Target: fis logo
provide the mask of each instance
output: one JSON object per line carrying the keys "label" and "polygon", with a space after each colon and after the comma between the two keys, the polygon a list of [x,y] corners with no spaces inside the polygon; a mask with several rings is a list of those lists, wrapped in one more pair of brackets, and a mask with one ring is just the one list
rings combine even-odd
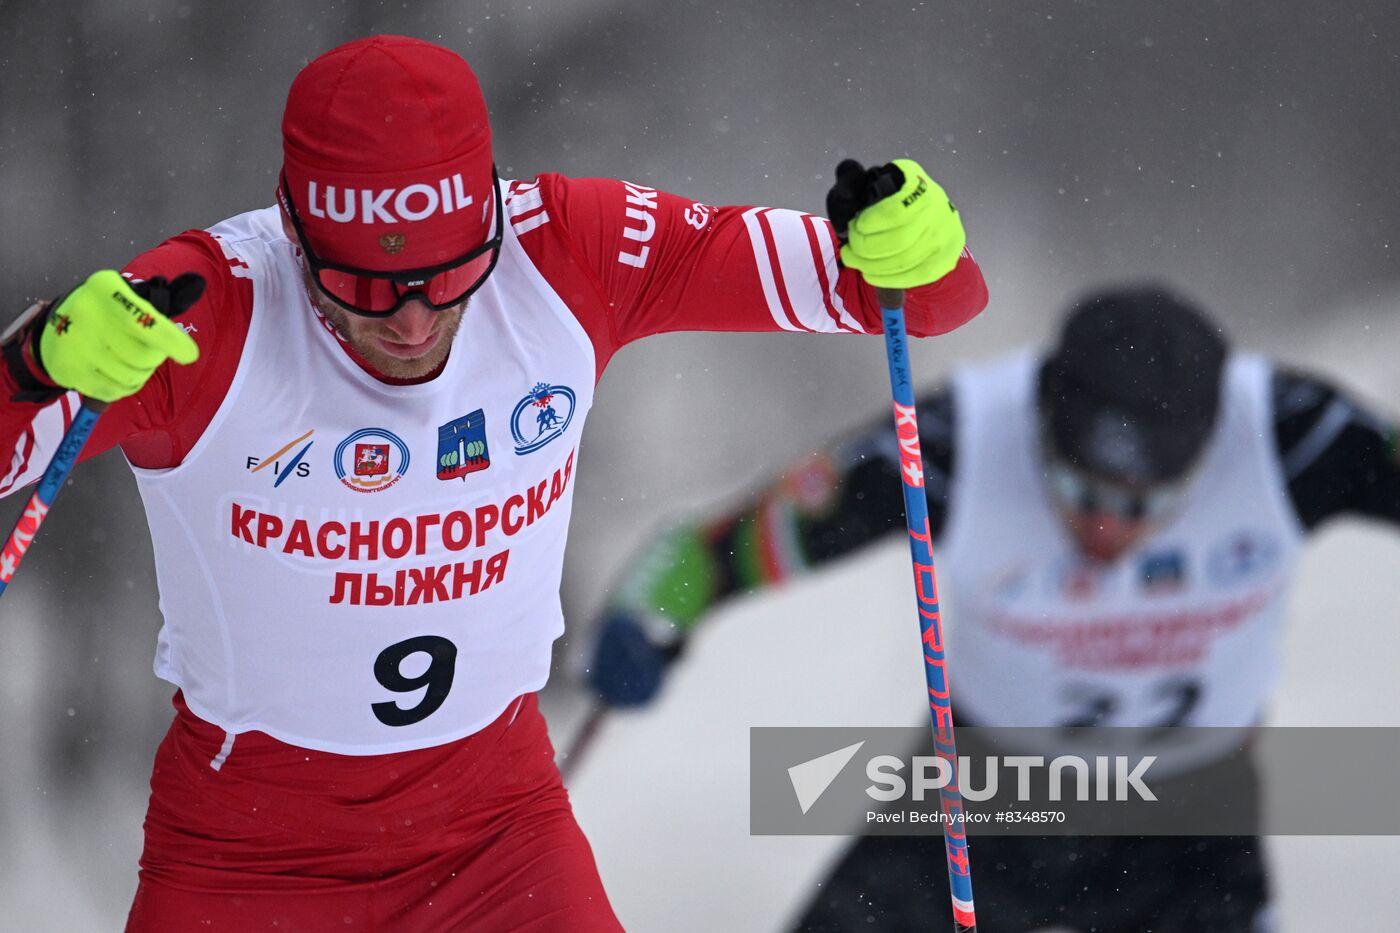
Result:
{"label": "fis logo", "polygon": [[540,382],[518,403],[512,414],[511,429],[517,455],[524,455],[539,449],[564,433],[571,422],[576,404],[576,395],[570,387]]}
{"label": "fis logo", "polygon": [[[313,443],[310,439],[314,433],[313,429],[284,445],[276,451],[264,457],[247,456],[245,467],[250,473],[256,474],[270,467],[275,478],[273,485],[275,489],[287,479],[293,475],[304,478],[310,475],[310,465],[303,460]],[[283,457],[302,444],[297,451],[284,461]]]}
{"label": "fis logo", "polygon": [[484,409],[479,409],[439,427],[439,437],[436,473],[439,480],[449,480],[487,469],[491,465],[485,429]]}
{"label": "fis logo", "polygon": [[435,214],[448,214],[467,208],[475,202],[473,196],[466,193],[462,174],[456,173],[433,184],[417,183],[398,189],[392,188],[376,189],[339,188],[333,185],[320,186],[316,181],[308,181],[306,202],[310,216],[329,220],[336,223],[397,223],[421,221]]}

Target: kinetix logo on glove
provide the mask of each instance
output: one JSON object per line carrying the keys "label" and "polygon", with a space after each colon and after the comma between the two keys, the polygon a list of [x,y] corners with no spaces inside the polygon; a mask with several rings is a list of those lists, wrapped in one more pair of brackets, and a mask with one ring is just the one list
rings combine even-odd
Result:
{"label": "kinetix logo on glove", "polygon": [[[142,310],[125,296],[121,291],[113,291],[112,298],[134,315],[137,323],[144,328],[149,328],[155,325],[155,320],[149,313]],[[62,333],[63,329],[56,328],[58,333]]]}
{"label": "kinetix logo on glove", "polygon": [[902,205],[907,208],[912,206],[914,202],[920,198],[927,190],[928,186],[927,179],[920,177],[917,187],[913,192],[902,199]]}

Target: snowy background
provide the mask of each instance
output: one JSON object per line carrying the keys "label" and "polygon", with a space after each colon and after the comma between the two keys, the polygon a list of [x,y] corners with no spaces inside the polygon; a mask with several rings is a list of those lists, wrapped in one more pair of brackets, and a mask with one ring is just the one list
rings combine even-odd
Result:
{"label": "snowy background", "polygon": [[[838,159],[918,157],[958,200],[994,297],[986,314],[958,334],[918,346],[915,371],[931,382],[956,361],[1047,338],[1064,303],[1091,283],[1150,275],[1180,285],[1213,310],[1236,340],[1332,376],[1381,409],[1399,413],[1400,279],[1391,244],[1400,226],[1400,70],[1396,58],[1400,11],[1392,2],[985,2],[964,4],[595,0],[381,3],[119,3],[2,0],[0,33],[0,319],[174,233],[270,202],[279,163],[278,121],[287,83],[308,57],[369,31],[403,31],[455,47],[475,65],[492,106],[498,162],[509,178],[547,170],[627,178],[715,203],[761,203],[819,211]],[[575,800],[622,920],[635,930],[775,930],[806,895],[841,840],[748,838],[746,751],[749,725],[916,723],[919,683],[903,551],[895,545],[867,553],[827,577],[735,606],[714,621],[655,710],[611,721],[574,785]],[[133,890],[150,758],[169,720],[168,687],[149,674],[158,617],[150,552],[133,480],[112,454],[78,470],[0,611],[0,927],[36,931],[119,930]],[[887,387],[878,339],[678,334],[649,340],[620,354],[603,380],[585,438],[564,596],[573,632],[583,632],[629,550],[669,517],[730,502],[796,456],[883,410]],[[1391,661],[1400,653],[1400,537],[1350,525],[1321,534],[1303,564],[1290,635],[1290,663],[1274,722],[1400,725],[1400,692]],[[1273,839],[1284,931],[1335,929],[1338,904],[1352,929],[1399,930],[1392,883],[1400,839]],[[546,699],[557,742],[566,744],[583,701],[561,678]],[[6,529],[19,503],[0,503]]]}

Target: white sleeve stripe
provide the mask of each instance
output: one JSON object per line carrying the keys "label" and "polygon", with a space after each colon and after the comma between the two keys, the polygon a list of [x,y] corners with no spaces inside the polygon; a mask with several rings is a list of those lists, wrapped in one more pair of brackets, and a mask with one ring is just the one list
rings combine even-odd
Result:
{"label": "white sleeve stripe", "polygon": [[742,215],[749,233],[754,257],[760,281],[770,313],[779,328],[789,331],[798,331],[802,329],[793,322],[789,321],[783,307],[783,300],[774,279],[774,270],[770,261],[768,233],[763,223],[762,215],[770,210],[766,208],[751,208]]}
{"label": "white sleeve stripe", "polygon": [[507,215],[513,218],[518,217],[530,211],[543,206],[541,189],[536,186],[528,190],[514,192],[507,200]]}
{"label": "white sleeve stripe", "polygon": [[764,228],[765,242],[776,287],[781,290],[779,298],[782,311],[796,328],[811,332],[863,332],[851,321],[843,319],[831,300],[832,285],[837,271],[833,257],[829,264],[820,244],[821,237],[810,215],[795,210],[767,209],[758,214],[760,225]]}
{"label": "white sleeve stripe", "polygon": [[0,494],[8,493],[16,484],[17,479],[21,472],[27,467],[34,445],[34,434],[32,426],[26,428],[13,453],[9,470],[0,482]]}
{"label": "white sleeve stripe", "polygon": [[829,221],[809,214],[807,220],[810,226],[811,238],[816,245],[817,253],[814,257],[827,301],[828,312],[842,329],[848,329],[857,333],[866,333],[865,329],[848,313],[837,287],[840,271],[835,243],[835,235]]}
{"label": "white sleeve stripe", "polygon": [[12,454],[10,467],[0,482],[0,495],[5,495],[40,478],[60,443],[77,407],[76,393],[69,392],[40,410],[22,436]]}
{"label": "white sleeve stripe", "polygon": [[230,273],[233,277],[249,279],[253,277],[250,264],[238,253],[233,244],[218,234],[210,234],[220,248],[227,262]]}
{"label": "white sleeve stripe", "polygon": [[827,313],[824,291],[817,280],[812,248],[808,239],[805,215],[800,212],[789,210],[772,210],[764,218],[769,224],[776,247],[787,300],[803,329],[818,332],[830,332],[838,329]]}
{"label": "white sleeve stripe", "polygon": [[512,227],[516,234],[522,234],[534,229],[549,221],[549,215],[547,211],[541,210],[526,218],[512,223]]}
{"label": "white sleeve stripe", "polygon": [[830,279],[821,247],[821,240],[817,225],[818,219],[810,215],[803,215],[804,231],[807,235],[808,245],[811,252],[811,260],[818,279],[817,284],[827,316],[840,331],[851,329],[841,321],[840,316],[831,300]]}
{"label": "white sleeve stripe", "polygon": [[[776,259],[774,278],[786,318],[802,331],[817,332],[828,330],[829,321],[820,303],[811,305],[820,291],[813,278],[813,263],[810,243],[806,242],[806,228],[800,212],[771,208],[760,216],[760,223],[764,229],[770,264]],[[800,234],[804,250],[799,253],[797,239]],[[782,226],[775,226],[774,219],[781,222]]]}
{"label": "white sleeve stripe", "polygon": [[60,397],[59,401],[63,409],[63,431],[65,434],[76,416],[77,411],[80,406],[77,393],[73,392],[69,392]]}

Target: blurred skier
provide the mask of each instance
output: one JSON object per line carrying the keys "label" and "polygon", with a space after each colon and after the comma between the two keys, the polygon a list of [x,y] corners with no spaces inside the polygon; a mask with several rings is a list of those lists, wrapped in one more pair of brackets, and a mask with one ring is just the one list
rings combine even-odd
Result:
{"label": "blurred skier", "polygon": [[[470,67],[455,53],[419,40],[382,35],[346,44],[310,62],[293,81],[285,108],[278,204],[171,238],[117,271],[99,271],[58,300],[34,304],[4,336],[0,388],[0,448],[14,451],[0,493],[37,478],[83,396],[110,402],[85,453],[120,446],[135,471],[151,527],[164,617],[155,672],[178,686],[175,720],[156,757],[140,878],[128,930],[616,930],[589,848],[575,822],[535,700],[563,623],[558,594],[578,441],[598,376],[621,345],[674,329],[870,333],[881,327],[872,284],[907,289],[910,331],[925,336],[958,327],[986,305],[986,290],[950,201],[912,160],[885,168],[896,194],[863,205],[842,247],[827,220],[793,211],[708,205],[632,183],[546,174],[525,182],[496,179],[486,104]],[[471,470],[457,469],[459,430],[467,432]]]}
{"label": "blurred skier", "polygon": [[[1108,287],[1075,304],[1049,354],[1026,351],[959,370],[948,385],[925,393],[918,404],[929,510],[941,583],[956,603],[947,628],[958,726],[1249,726],[1261,720],[1278,674],[1287,599],[1304,535],[1331,517],[1347,514],[1400,522],[1400,480],[1395,427],[1321,380],[1227,348],[1217,328],[1195,306],[1161,286]],[[647,543],[617,585],[592,650],[591,681],[607,703],[635,707],[653,698],[686,636],[725,600],[783,582],[904,530],[898,449],[893,424],[885,420],[797,466],[737,512],[684,522]],[[1269,915],[1267,883],[1257,838],[979,838],[972,845],[978,911],[1010,932],[1056,925],[1098,933],[1263,929]],[[942,836],[870,836],[859,839],[813,898],[799,926],[807,931],[941,929],[948,921]],[[1219,781],[1252,807],[1258,785],[1245,755],[1228,754],[1180,777],[1187,782]]]}

